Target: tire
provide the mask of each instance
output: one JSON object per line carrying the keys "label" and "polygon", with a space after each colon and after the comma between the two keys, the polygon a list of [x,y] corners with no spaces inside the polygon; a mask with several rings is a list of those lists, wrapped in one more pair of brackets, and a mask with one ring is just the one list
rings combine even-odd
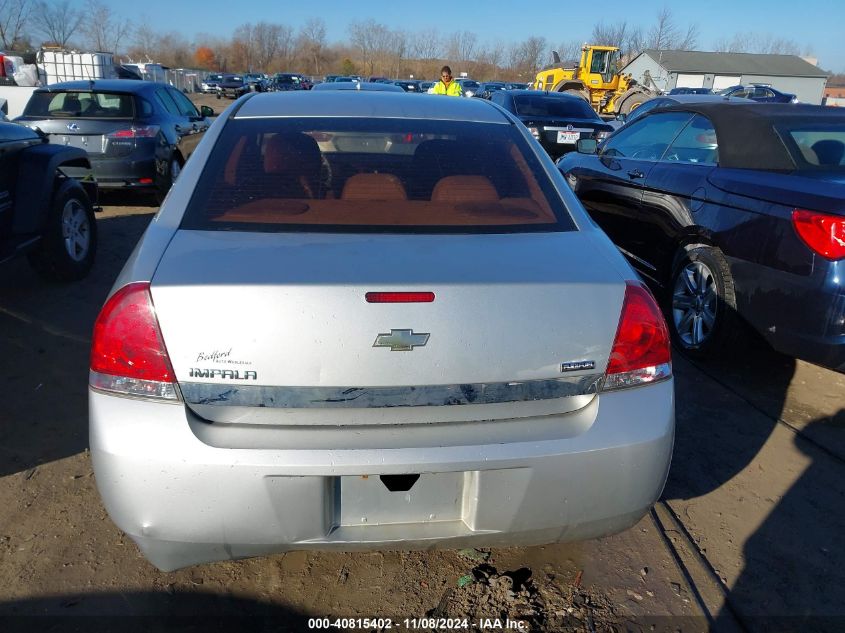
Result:
{"label": "tire", "polygon": [[167,194],[181,172],[183,163],[178,155],[175,154],[171,157],[168,169],[168,175],[160,177],[155,195],[156,202],[161,206]]}
{"label": "tire", "polygon": [[583,99],[590,104],[590,96],[588,90],[567,89],[567,90],[560,91],[565,94],[569,94],[570,95],[579,97]]}
{"label": "tire", "polygon": [[97,228],[92,205],[84,190],[75,181],[66,181],[57,188],[52,201],[39,245],[29,255],[29,262],[39,275],[53,281],[71,281],[81,279],[87,275],[94,262],[97,246]]}
{"label": "tire", "polygon": [[719,249],[708,247],[698,247],[680,253],[673,268],[668,297],[667,319],[674,345],[689,356],[701,359],[727,357],[734,354],[745,337],[745,326],[736,311],[735,285],[727,262]]}
{"label": "tire", "polygon": [[629,114],[643,103],[651,98],[646,93],[636,92],[627,97],[620,107],[620,113],[627,115]]}

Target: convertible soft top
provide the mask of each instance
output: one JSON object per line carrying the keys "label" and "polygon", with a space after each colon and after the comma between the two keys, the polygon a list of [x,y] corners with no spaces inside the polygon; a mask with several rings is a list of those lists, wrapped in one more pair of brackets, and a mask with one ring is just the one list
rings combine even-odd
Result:
{"label": "convertible soft top", "polygon": [[845,113],[833,108],[811,105],[711,102],[679,104],[657,108],[645,117],[661,112],[676,111],[699,113],[709,119],[715,127],[719,146],[719,163],[720,167],[784,171],[792,171],[798,167],[795,160],[776,129],[780,127],[791,129],[806,126],[825,125],[845,125]]}

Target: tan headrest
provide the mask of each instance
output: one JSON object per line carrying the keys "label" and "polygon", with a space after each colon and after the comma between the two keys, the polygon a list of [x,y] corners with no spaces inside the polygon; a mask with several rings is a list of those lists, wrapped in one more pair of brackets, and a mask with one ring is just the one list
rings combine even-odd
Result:
{"label": "tan headrest", "polygon": [[346,181],[340,198],[348,200],[407,200],[406,191],[399,178],[391,174],[369,173],[354,174]]}
{"label": "tan headrest", "polygon": [[432,191],[431,202],[481,202],[498,201],[499,197],[495,188],[488,178],[481,176],[450,176],[440,179]]}

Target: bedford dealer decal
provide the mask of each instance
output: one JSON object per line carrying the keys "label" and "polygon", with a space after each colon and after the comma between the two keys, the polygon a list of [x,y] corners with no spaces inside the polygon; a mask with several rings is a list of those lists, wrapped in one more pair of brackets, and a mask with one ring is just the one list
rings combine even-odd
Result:
{"label": "bedford dealer decal", "polygon": [[195,363],[235,366],[241,367],[237,369],[202,368],[196,367],[190,368],[189,373],[191,378],[201,378],[231,380],[257,380],[257,371],[246,370],[242,367],[253,365],[252,361],[239,360],[232,357],[232,348],[211,350],[210,351],[198,352]]}

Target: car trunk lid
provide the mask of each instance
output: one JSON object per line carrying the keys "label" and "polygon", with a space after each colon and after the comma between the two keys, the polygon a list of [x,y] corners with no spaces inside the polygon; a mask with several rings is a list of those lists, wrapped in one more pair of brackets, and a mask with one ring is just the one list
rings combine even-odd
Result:
{"label": "car trunk lid", "polygon": [[717,168],[712,171],[708,177],[709,182],[719,189],[730,194],[738,195],[779,205],[840,215],[845,214],[845,176],[840,172],[819,170],[813,171],[794,172],[790,174],[752,170]]}
{"label": "car trunk lid", "polygon": [[[558,411],[584,406],[585,401],[563,397],[584,389],[605,370],[619,319],[626,284],[610,263],[598,258],[588,239],[578,232],[490,235],[361,235],[179,231],[168,247],[152,281],[151,290],[162,333],[179,384],[212,385],[208,398],[191,405],[206,418],[231,420],[222,403],[240,387],[262,387],[269,400],[249,405],[232,397],[232,405],[302,409],[318,407],[388,407],[414,405],[488,403],[529,399],[562,398]],[[367,303],[367,292],[433,292],[434,301],[418,303]],[[286,403],[272,400],[279,388],[285,388]],[[589,362],[564,373],[562,363]],[[375,388],[378,398],[367,392],[359,403],[360,388]],[[571,378],[572,388],[557,383]]]}

